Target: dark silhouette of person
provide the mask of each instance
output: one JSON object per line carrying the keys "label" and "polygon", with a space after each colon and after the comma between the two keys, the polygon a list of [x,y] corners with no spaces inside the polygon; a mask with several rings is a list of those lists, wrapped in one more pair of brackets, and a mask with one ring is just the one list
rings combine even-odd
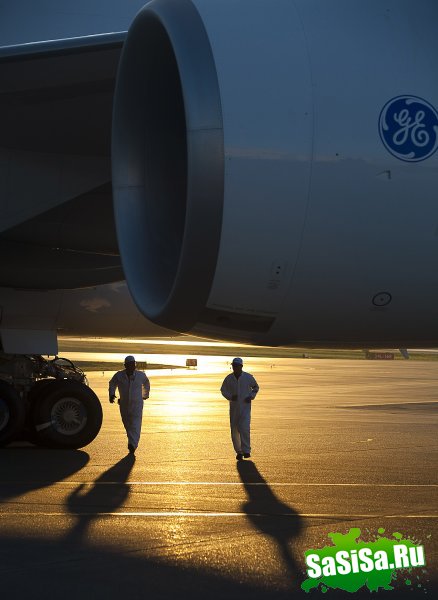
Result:
{"label": "dark silhouette of person", "polygon": [[253,527],[262,533],[271,537],[279,549],[289,574],[295,581],[302,577],[302,572],[295,560],[291,548],[291,543],[300,533],[302,526],[301,518],[295,510],[277,498],[267,482],[262,476],[253,461],[240,461],[235,464],[249,499],[242,507]]}

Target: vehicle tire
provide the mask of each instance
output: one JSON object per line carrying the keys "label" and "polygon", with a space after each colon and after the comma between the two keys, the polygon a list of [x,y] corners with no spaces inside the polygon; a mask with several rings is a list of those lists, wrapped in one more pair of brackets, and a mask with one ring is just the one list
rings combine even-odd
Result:
{"label": "vehicle tire", "polygon": [[81,383],[64,380],[57,380],[41,390],[41,394],[37,394],[33,411],[33,420],[38,444],[48,447],[76,449],[88,445],[97,435],[102,425],[102,407],[95,393],[88,387]]}
{"label": "vehicle tire", "polygon": [[59,383],[61,381],[51,378],[46,379],[42,379],[35,382],[30,390],[28,394],[28,399],[32,406],[37,400],[42,395],[43,391],[50,387]]}
{"label": "vehicle tire", "polygon": [[0,447],[12,441],[17,434],[22,430],[24,426],[26,413],[25,404],[16,391],[11,385],[3,381],[0,381]]}

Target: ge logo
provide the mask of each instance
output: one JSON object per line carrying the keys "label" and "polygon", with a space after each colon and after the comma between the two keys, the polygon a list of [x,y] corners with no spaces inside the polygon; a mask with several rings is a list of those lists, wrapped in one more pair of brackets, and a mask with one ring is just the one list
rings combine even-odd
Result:
{"label": "ge logo", "polygon": [[406,95],[396,97],[387,102],[380,113],[379,122],[379,130],[380,136],[387,150],[398,159],[410,162],[417,162],[428,158],[438,149],[438,114],[434,107],[426,101],[418,97]]}

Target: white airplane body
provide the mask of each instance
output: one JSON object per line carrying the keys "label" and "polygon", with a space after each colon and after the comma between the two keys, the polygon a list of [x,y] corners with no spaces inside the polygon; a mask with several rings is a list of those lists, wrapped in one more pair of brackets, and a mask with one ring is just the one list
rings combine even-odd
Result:
{"label": "white airplane body", "polygon": [[[108,2],[2,2],[0,31],[2,91],[0,182],[2,266],[0,272],[1,330],[30,330],[75,332],[75,321],[83,334],[79,306],[86,322],[89,310],[81,303],[94,287],[101,298],[126,277],[130,292],[145,321],[134,318],[144,336],[149,319],[168,329],[216,338],[272,345],[435,345],[438,341],[437,323],[438,289],[434,264],[437,241],[436,199],[438,92],[434,74],[436,3],[428,0],[375,2],[281,0],[273,6],[264,1],[158,0],[148,3],[114,1]],[[106,302],[93,312],[107,322],[109,335],[133,334],[131,326],[112,315]],[[57,307],[38,316],[38,309],[60,296],[80,299],[70,318]]]}

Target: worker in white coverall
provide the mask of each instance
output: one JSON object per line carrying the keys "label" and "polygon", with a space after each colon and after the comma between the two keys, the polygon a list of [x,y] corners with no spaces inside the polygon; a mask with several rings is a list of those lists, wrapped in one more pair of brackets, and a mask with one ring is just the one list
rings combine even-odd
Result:
{"label": "worker in white coverall", "polygon": [[259,387],[254,377],[250,374],[243,371],[243,360],[240,358],[233,358],[232,365],[233,373],[229,374],[224,380],[221,389],[222,394],[230,403],[230,422],[231,436],[237,460],[241,460],[244,458],[250,458],[251,454],[250,437],[251,403],[259,391]]}
{"label": "worker in white coverall", "polygon": [[136,362],[134,356],[127,356],[124,362],[125,370],[116,372],[109,383],[109,401],[113,404],[116,398],[115,394],[117,387],[120,395],[119,403],[120,413],[128,438],[128,449],[131,454],[134,454],[139,442],[141,431],[143,407],[144,400],[149,397],[150,387],[150,383],[146,375],[143,371],[136,370]]}

